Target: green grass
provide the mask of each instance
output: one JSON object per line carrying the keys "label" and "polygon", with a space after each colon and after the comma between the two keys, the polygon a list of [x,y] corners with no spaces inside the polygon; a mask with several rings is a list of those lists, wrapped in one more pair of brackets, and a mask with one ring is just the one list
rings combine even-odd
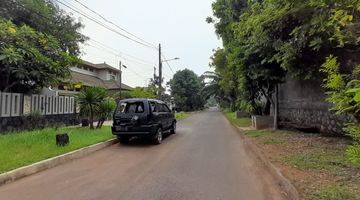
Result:
{"label": "green grass", "polygon": [[225,111],[225,115],[228,119],[229,120],[233,123],[240,127],[247,127],[251,126],[251,119],[249,118],[241,118],[237,119],[236,117],[236,113],[235,112],[231,112]]}
{"label": "green grass", "polygon": [[[68,128],[64,127],[56,131],[54,128],[50,128],[32,131],[26,131],[4,135],[0,135],[0,174],[11,170],[37,162],[43,160],[63,154],[94,144],[113,138],[110,127],[104,127],[99,130],[91,130],[87,128]],[[55,138],[56,133],[68,133],[70,138],[70,145],[63,147],[59,147],[56,145]]]}
{"label": "green grass", "polygon": [[346,187],[342,186],[334,185],[330,185],[332,186],[328,186],[321,188],[318,190],[314,192],[313,192],[309,195],[309,199],[312,200],[348,200],[355,199],[352,193]]}
{"label": "green grass", "polygon": [[302,152],[291,155],[285,158],[284,159],[285,162],[299,169],[304,170],[326,170],[335,173],[339,173],[342,168],[343,167],[347,165],[347,162],[345,156],[343,152],[336,152],[334,151],[332,152],[328,150],[327,152],[320,151],[318,152]]}
{"label": "green grass", "polygon": [[175,114],[175,116],[177,120],[181,120],[186,118],[190,116],[190,114],[183,112],[179,112]]}
{"label": "green grass", "polygon": [[286,137],[287,135],[291,134],[290,132],[281,130],[274,131],[264,130],[249,130],[244,132],[247,136],[255,138],[260,137],[266,137],[267,140],[268,138],[269,143],[273,143],[271,142],[278,143],[282,141],[279,141],[282,137]]}

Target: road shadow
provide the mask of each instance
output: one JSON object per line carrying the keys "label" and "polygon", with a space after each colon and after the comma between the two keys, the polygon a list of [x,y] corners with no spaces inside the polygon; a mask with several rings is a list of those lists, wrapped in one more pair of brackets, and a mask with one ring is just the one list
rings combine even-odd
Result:
{"label": "road shadow", "polygon": [[[117,145],[124,147],[135,147],[139,148],[140,147],[144,148],[158,146],[158,145],[154,145],[151,139],[151,138],[134,137],[130,139],[129,142],[125,143],[120,143]],[[164,137],[163,140],[162,144],[159,145],[163,145],[164,145],[174,139],[176,135],[167,134],[162,137]]]}

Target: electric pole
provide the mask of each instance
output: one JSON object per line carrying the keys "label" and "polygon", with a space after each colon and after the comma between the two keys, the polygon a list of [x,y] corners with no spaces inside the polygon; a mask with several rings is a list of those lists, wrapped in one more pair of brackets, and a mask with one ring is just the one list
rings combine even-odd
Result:
{"label": "electric pole", "polygon": [[158,81],[159,86],[157,87],[159,87],[158,98],[161,99],[162,95],[162,63],[161,48],[161,44],[159,44],[159,75],[158,79],[159,77],[159,83]]}
{"label": "electric pole", "polygon": [[120,73],[119,80],[120,84],[119,89],[120,90],[119,93],[119,98],[121,101],[122,94],[122,90],[121,92],[122,88],[122,63],[120,60],[119,65]]}
{"label": "electric pole", "polygon": [[120,84],[119,89],[119,98],[121,101],[122,95],[122,68],[127,68],[127,66],[123,65],[121,61],[119,63],[120,74],[119,79]]}

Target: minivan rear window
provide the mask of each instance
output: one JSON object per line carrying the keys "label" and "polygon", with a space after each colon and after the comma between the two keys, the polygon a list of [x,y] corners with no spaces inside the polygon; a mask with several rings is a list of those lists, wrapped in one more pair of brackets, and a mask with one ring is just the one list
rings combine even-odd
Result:
{"label": "minivan rear window", "polygon": [[124,113],[128,114],[135,113],[144,113],[145,109],[144,108],[144,103],[142,102],[121,102],[118,108],[117,112],[120,113]]}

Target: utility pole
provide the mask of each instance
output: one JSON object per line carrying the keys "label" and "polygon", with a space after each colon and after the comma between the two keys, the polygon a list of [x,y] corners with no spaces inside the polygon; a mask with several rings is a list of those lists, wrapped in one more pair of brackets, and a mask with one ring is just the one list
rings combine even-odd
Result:
{"label": "utility pole", "polygon": [[159,86],[157,87],[159,87],[158,98],[161,99],[162,95],[162,63],[161,48],[161,44],[159,44],[159,75],[158,79],[159,78],[158,82]]}
{"label": "utility pole", "polygon": [[120,92],[119,90],[119,97],[121,101],[122,95],[122,68],[127,68],[127,66],[123,65],[121,61],[119,63],[120,74],[119,79],[120,84],[119,88]]}
{"label": "utility pole", "polygon": [[122,63],[120,60],[119,64],[120,74],[119,80],[120,84],[119,89],[120,90],[119,93],[119,98],[121,101],[122,95],[122,90],[121,92],[122,88]]}

